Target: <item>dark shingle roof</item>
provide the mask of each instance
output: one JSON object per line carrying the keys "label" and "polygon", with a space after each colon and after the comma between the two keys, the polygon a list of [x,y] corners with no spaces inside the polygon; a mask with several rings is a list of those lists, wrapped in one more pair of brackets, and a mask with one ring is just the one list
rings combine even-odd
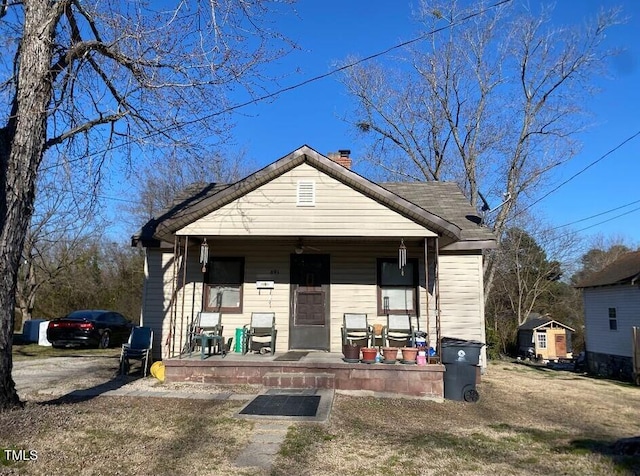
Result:
{"label": "dark shingle roof", "polygon": [[637,282],[640,278],[640,251],[628,253],[622,256],[617,260],[600,271],[580,282],[576,287],[581,288],[594,287],[619,284],[625,284]]}
{"label": "dark shingle roof", "polygon": [[143,246],[158,246],[159,240],[154,236],[159,223],[161,223],[184,210],[198,203],[205,198],[216,194],[229,186],[228,184],[208,183],[195,183],[188,186],[175,197],[171,206],[161,211],[158,216],[151,219],[135,234],[132,237],[132,246],[136,246],[140,241]]}
{"label": "dark shingle roof", "polygon": [[456,183],[440,182],[386,183],[377,185],[323,156],[307,146],[303,146],[299,149],[233,185],[210,184],[205,186],[201,185],[188,189],[176,199],[174,205],[144,225],[140,232],[132,237],[133,246],[140,242],[145,246],[157,246],[160,240],[165,239],[174,231],[194,221],[227,202],[245,194],[303,162],[307,163],[374,199],[426,225],[432,230],[452,238],[454,242],[469,242],[471,248],[484,248],[495,242],[495,235],[485,227],[479,225],[480,220],[477,214]]}
{"label": "dark shingle roof", "polygon": [[565,325],[553,319],[548,315],[541,316],[536,313],[531,313],[528,318],[523,324],[519,326],[518,330],[533,330],[546,325],[550,323],[554,323],[565,328],[569,330],[574,331],[571,327]]}
{"label": "dark shingle roof", "polygon": [[495,236],[488,228],[479,225],[480,218],[457,184],[452,182],[389,182],[379,184],[386,189],[431,212],[455,224],[461,228],[461,240],[469,241],[480,240],[494,240]]}

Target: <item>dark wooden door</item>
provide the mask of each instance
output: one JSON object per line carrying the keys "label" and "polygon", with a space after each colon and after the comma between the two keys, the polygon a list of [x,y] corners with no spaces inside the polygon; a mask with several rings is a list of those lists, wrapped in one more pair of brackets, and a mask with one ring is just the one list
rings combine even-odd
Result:
{"label": "dark wooden door", "polygon": [[291,292],[289,336],[289,349],[308,349],[329,350],[330,329],[329,324],[329,306],[330,264],[329,255],[313,254],[291,254]]}

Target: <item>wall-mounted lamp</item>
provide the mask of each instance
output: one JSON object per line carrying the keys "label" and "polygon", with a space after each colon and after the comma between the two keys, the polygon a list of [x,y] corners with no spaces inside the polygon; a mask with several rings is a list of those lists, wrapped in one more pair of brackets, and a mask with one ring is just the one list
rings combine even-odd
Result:
{"label": "wall-mounted lamp", "polygon": [[205,273],[209,258],[209,247],[206,238],[202,242],[200,250],[200,261],[199,261],[202,266],[202,272]]}

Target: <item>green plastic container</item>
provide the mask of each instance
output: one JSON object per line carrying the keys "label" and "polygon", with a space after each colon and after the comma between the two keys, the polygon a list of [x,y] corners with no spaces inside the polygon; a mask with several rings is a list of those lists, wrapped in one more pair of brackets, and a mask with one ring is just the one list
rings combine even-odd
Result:
{"label": "green plastic container", "polygon": [[241,353],[242,351],[242,346],[244,329],[242,328],[236,328],[235,337],[235,347],[234,349],[236,353]]}

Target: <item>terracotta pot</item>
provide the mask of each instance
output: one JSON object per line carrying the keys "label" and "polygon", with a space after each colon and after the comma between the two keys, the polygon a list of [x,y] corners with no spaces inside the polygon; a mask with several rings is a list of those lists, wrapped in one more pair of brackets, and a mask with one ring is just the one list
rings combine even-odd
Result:
{"label": "terracotta pot", "polygon": [[362,360],[365,361],[375,361],[377,353],[377,349],[375,348],[363,348],[361,349],[362,355]]}
{"label": "terracotta pot", "polygon": [[415,362],[417,356],[418,348],[412,347],[405,347],[401,348],[403,359],[406,362]]}
{"label": "terracotta pot", "polygon": [[360,358],[360,346],[356,345],[348,344],[343,344],[342,348],[343,354],[345,359],[354,360],[359,360]]}
{"label": "terracotta pot", "polygon": [[383,347],[382,350],[383,356],[386,362],[392,362],[397,360],[398,351],[398,347]]}

